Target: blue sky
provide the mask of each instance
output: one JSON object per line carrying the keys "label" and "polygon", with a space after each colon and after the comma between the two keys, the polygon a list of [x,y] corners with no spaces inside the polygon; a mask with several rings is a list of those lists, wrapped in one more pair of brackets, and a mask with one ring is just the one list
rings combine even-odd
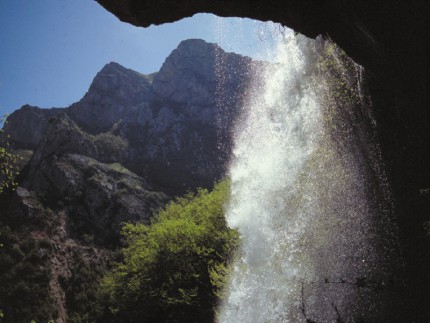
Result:
{"label": "blue sky", "polygon": [[210,42],[216,42],[227,51],[232,51],[257,58],[267,58],[264,49],[273,45],[273,35],[276,35],[276,26],[246,19],[233,18],[225,19],[206,14],[201,14],[174,23],[146,28],[140,28],[121,22],[93,0],[0,0],[0,115],[11,112],[25,104],[30,104],[45,108],[67,106],[77,101],[84,95],[97,72],[108,62],[115,61],[127,67],[146,74],[159,70],[164,60],[180,41],[189,38],[200,38]]}

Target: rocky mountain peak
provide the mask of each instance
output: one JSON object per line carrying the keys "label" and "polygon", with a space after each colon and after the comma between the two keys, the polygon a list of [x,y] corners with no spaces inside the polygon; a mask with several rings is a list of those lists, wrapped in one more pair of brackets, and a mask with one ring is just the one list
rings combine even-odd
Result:
{"label": "rocky mountain peak", "polygon": [[37,146],[43,135],[48,123],[48,121],[51,117],[55,117],[65,109],[58,108],[46,109],[42,109],[36,106],[24,105],[24,106],[12,113],[8,118],[3,130],[5,135],[9,137],[8,139],[14,147],[26,149],[33,149]]}
{"label": "rocky mountain peak", "polygon": [[[70,292],[77,286],[72,274],[81,262],[72,260],[72,253],[83,254],[96,263],[102,262],[100,255],[106,254],[106,260],[111,251],[120,245],[120,230],[124,222],[140,222],[149,224],[153,216],[173,197],[201,187],[210,188],[215,181],[223,177],[231,148],[231,128],[240,108],[241,96],[245,91],[249,77],[250,59],[221,50],[217,45],[198,40],[189,40],[181,43],[166,60],[160,72],[149,75],[144,75],[112,62],[104,66],[96,75],[88,91],[80,101],[62,109],[43,109],[26,105],[9,116],[3,135],[9,135],[18,153],[24,154],[18,188],[6,198],[0,200],[0,222],[13,227],[14,235],[29,236],[36,241],[47,241],[54,246],[52,254],[44,258],[44,264],[52,274],[46,274],[45,294],[49,305],[63,310],[62,322],[66,322],[65,309],[73,313]],[[17,318],[8,321],[19,322],[30,321],[33,317],[25,318],[16,311]],[[2,309],[9,314],[19,307],[14,303]],[[0,296],[1,305],[11,296]],[[52,294],[56,301],[48,299]]]}
{"label": "rocky mountain peak", "polygon": [[[240,82],[243,86],[245,80],[247,71],[252,59],[233,53],[227,53],[216,44],[208,43],[199,39],[190,39],[181,42],[178,46],[167,58],[161,68],[159,73],[154,77],[153,88],[155,94],[163,100],[167,99],[178,104],[209,105],[213,104],[216,100],[215,93],[220,92],[219,86],[224,79],[231,78],[234,84],[232,84],[235,89]],[[227,69],[223,67],[229,66]]]}
{"label": "rocky mountain peak", "polygon": [[127,94],[131,94],[130,89],[136,92],[145,91],[152,82],[152,76],[141,74],[133,70],[126,68],[115,62],[110,62],[103,67],[97,74],[92,83],[87,94],[93,94],[97,91],[97,94],[110,92],[120,98]]}
{"label": "rocky mountain peak", "polygon": [[80,101],[65,109],[40,109],[36,107],[25,107],[13,113],[9,118],[14,123],[4,132],[18,143],[17,147],[34,150],[33,162],[60,153],[72,153],[89,157],[103,163],[120,163],[162,190],[166,189],[174,193],[200,186],[207,186],[222,175],[230,148],[230,131],[250,78],[253,63],[251,59],[234,53],[227,53],[218,46],[199,39],[189,39],[181,42],[169,56],[158,73],[144,75],[113,62],[106,64],[96,75],[88,91]]}
{"label": "rocky mountain peak", "polygon": [[216,48],[220,48],[213,44],[209,44],[202,40],[192,39],[193,40],[182,41],[179,45],[167,58],[161,68],[159,73],[155,76],[153,86],[155,93],[162,98],[170,100],[179,103],[185,103],[191,98],[192,102],[196,104],[208,104],[214,99],[210,94],[214,92],[215,82]]}
{"label": "rocky mountain peak", "polygon": [[72,105],[69,109],[68,114],[75,121],[85,130],[94,134],[107,131],[116,123],[130,115],[139,107],[150,101],[152,97],[152,75],[145,75],[124,67],[117,63],[113,62],[107,64],[98,72],[85,96],[79,102]]}
{"label": "rocky mountain peak", "polygon": [[[203,40],[199,39],[189,39],[180,42],[176,49],[166,58],[166,61],[163,66],[172,61],[181,63],[181,65],[185,65],[189,68],[194,71],[198,71],[203,74],[203,71],[199,70],[195,63],[198,65],[202,64],[213,63],[216,58],[216,55],[223,55],[225,54],[224,50],[220,48],[217,44],[207,42]],[[160,69],[163,70],[163,67]]]}

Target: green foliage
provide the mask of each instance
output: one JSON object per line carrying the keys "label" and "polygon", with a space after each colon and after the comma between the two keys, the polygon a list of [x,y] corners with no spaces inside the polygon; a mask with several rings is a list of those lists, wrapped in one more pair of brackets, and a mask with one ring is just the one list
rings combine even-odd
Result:
{"label": "green foliage", "polygon": [[96,135],[88,135],[97,147],[98,151],[102,153],[106,156],[118,156],[123,150],[127,149],[128,145],[127,141],[121,137],[108,132],[109,133],[103,133]]}
{"label": "green foliage", "polygon": [[[2,193],[5,189],[10,188],[15,188],[17,185],[15,178],[18,174],[18,162],[20,157],[12,152],[5,136],[1,136],[0,139],[0,193]],[[7,116],[0,117],[0,123],[3,123],[6,117]],[[0,128],[0,135],[3,131]]]}
{"label": "green foliage", "polygon": [[229,260],[237,245],[238,239],[237,232],[227,227],[223,213],[223,207],[229,195],[229,182],[225,181],[217,184],[212,192],[202,189],[195,195],[189,194],[172,202],[156,217],[151,226],[140,224],[126,224],[122,229],[128,245],[123,251],[124,261],[116,264],[113,270],[103,279],[99,298],[101,306],[101,321],[142,322],[200,322],[213,320],[214,314],[214,307],[221,295],[220,291],[225,281],[228,270]]}
{"label": "green foliage", "polygon": [[0,224],[0,239],[3,246],[0,250],[0,284],[1,288],[0,299],[0,308],[2,309],[3,317],[0,321],[5,322],[29,322],[34,319],[37,322],[47,322],[48,320],[56,317],[57,313],[51,297],[49,285],[51,273],[49,261],[49,257],[52,252],[52,246],[50,241],[45,239],[40,240],[36,240],[32,238],[26,238],[19,241],[7,226]]}
{"label": "green foliage", "polygon": [[94,322],[96,310],[97,292],[100,281],[106,270],[107,265],[103,262],[99,260],[89,260],[78,256],[77,263],[72,269],[71,277],[63,285],[67,285],[66,290],[66,306],[68,310],[68,317],[67,322],[74,323]]}

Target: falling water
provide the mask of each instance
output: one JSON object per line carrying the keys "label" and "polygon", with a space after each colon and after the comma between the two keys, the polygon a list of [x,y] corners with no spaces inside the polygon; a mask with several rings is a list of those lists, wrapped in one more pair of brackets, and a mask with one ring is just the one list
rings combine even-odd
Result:
{"label": "falling water", "polygon": [[[384,316],[384,307],[391,306],[394,301],[385,288],[393,282],[393,252],[396,248],[395,227],[390,218],[390,201],[378,148],[373,139],[375,124],[369,109],[370,102],[359,87],[363,86],[358,77],[362,71],[359,66],[341,56],[335,45],[321,40],[315,41],[288,34],[278,46],[276,64],[269,64],[252,89],[244,114],[236,127],[233,157],[230,170],[232,185],[231,200],[226,211],[228,226],[238,229],[241,237],[241,247],[233,265],[230,284],[218,316],[219,322],[319,322],[377,320]],[[383,292],[375,290],[377,286],[383,286]]]}

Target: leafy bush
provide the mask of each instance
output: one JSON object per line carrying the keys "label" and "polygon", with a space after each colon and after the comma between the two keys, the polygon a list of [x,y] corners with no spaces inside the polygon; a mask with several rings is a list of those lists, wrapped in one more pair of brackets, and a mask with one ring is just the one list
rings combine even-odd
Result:
{"label": "leafy bush", "polygon": [[[20,159],[19,155],[13,153],[9,146],[7,139],[7,137],[2,134],[4,130],[0,129],[0,193],[2,193],[5,189],[9,188],[13,188],[17,186],[15,179],[16,175],[18,175],[18,162]],[[5,116],[0,117],[0,124],[4,122]]]}
{"label": "leafy bush", "polygon": [[37,322],[46,322],[58,315],[50,293],[49,285],[51,274],[51,270],[49,262],[49,257],[52,251],[52,245],[50,241],[46,239],[36,240],[30,237],[23,240],[19,240],[13,235],[8,227],[0,224],[0,243],[2,246],[0,249],[0,283],[1,287],[0,300],[0,307],[3,313],[2,322],[29,322],[34,319]]}
{"label": "leafy bush", "polygon": [[123,251],[124,261],[114,265],[114,269],[107,274],[102,281],[99,297],[101,322],[205,322],[213,320],[215,307],[228,271],[229,260],[237,245],[238,235],[236,231],[229,229],[226,225],[223,213],[223,207],[229,195],[229,181],[217,183],[212,193],[202,189],[195,195],[190,194],[171,203],[156,217],[151,226],[140,224],[125,224],[122,232],[128,245]]}
{"label": "leafy bush", "polygon": [[66,291],[66,306],[68,310],[68,317],[67,322],[74,323],[94,322],[95,309],[97,297],[97,291],[101,278],[106,270],[107,265],[104,261],[97,259],[88,260],[78,255],[76,260],[76,264],[71,271],[71,277],[63,284],[67,286]]}
{"label": "leafy bush", "polygon": [[119,160],[122,153],[128,146],[128,142],[124,139],[111,133],[102,133],[94,136],[90,136],[92,139],[99,152],[100,156],[103,160],[110,160],[112,161]]}

